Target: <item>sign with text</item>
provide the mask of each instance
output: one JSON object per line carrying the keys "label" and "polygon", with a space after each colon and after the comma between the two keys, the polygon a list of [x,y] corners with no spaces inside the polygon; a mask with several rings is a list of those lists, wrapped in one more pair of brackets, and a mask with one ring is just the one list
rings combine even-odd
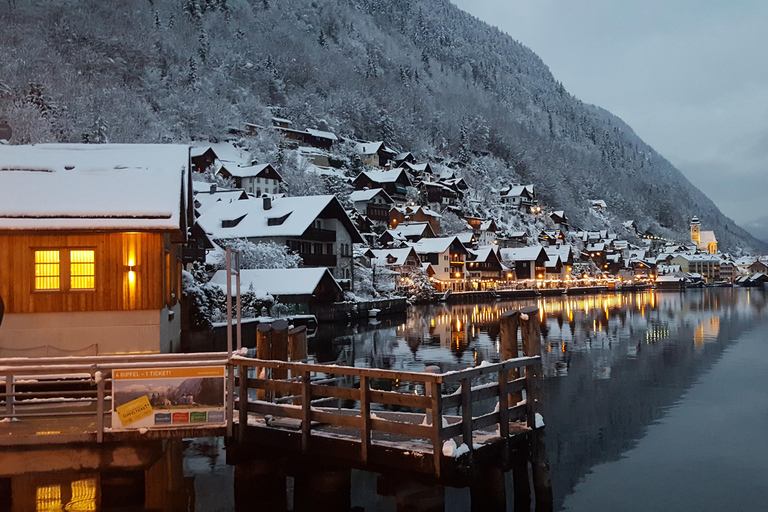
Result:
{"label": "sign with text", "polygon": [[117,369],[113,371],[113,389],[112,430],[132,430],[144,428],[162,428],[208,426],[217,426],[225,424],[225,366],[213,366],[211,367],[192,367],[129,369]]}

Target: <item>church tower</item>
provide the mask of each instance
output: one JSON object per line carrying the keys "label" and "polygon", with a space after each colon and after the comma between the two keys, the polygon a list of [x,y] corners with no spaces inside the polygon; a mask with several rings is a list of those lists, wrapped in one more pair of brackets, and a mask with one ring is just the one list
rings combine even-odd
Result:
{"label": "church tower", "polygon": [[700,236],[701,223],[698,218],[695,216],[691,219],[690,223],[691,241],[695,243],[699,248],[700,244],[701,234]]}

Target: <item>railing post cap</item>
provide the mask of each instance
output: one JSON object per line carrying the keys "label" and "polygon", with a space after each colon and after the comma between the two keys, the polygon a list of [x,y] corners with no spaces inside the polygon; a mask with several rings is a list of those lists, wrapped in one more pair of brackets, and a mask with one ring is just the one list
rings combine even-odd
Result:
{"label": "railing post cap", "polygon": [[442,372],[441,368],[437,365],[429,365],[425,367],[425,373],[435,374],[439,374]]}
{"label": "railing post cap", "polygon": [[515,316],[520,314],[520,311],[516,310],[508,310],[503,313],[502,312],[502,317],[510,317]]}

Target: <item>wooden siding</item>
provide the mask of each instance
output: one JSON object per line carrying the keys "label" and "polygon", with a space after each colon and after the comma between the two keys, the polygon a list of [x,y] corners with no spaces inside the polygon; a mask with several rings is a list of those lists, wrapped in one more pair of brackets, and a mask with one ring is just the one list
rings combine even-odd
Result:
{"label": "wooden siding", "polygon": [[[159,310],[168,305],[173,305],[179,299],[168,292],[178,292],[180,268],[177,257],[178,248],[170,243],[170,235],[154,233],[93,233],[71,234],[52,233],[48,234],[0,234],[0,294],[4,299],[7,313],[74,312],[89,311]],[[34,291],[34,249],[66,249],[91,248],[95,250],[95,290],[59,291]],[[170,251],[173,267],[166,273],[166,250]],[[129,274],[131,258],[133,262],[134,279],[132,285]]]}

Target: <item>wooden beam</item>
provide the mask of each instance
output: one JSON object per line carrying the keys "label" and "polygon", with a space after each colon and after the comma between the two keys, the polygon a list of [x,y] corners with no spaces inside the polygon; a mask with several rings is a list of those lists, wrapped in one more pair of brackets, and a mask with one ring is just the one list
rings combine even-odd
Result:
{"label": "wooden beam", "polygon": [[303,453],[308,453],[311,433],[311,402],[312,398],[310,378],[310,371],[306,370],[301,373],[302,378],[301,405],[301,417],[302,423],[301,427],[302,431],[301,444]]}
{"label": "wooden beam", "polygon": [[371,441],[371,427],[369,385],[369,381],[367,376],[361,376],[360,381],[360,402],[361,410],[360,419],[361,441],[361,458],[364,463],[368,463]]}

